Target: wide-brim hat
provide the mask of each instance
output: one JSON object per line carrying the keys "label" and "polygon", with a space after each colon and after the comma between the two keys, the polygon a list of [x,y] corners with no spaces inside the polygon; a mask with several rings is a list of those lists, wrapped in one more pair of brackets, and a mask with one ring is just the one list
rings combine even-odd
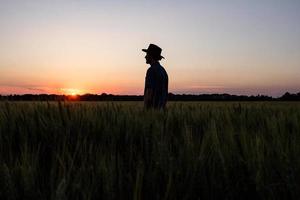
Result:
{"label": "wide-brim hat", "polygon": [[158,46],[154,44],[150,44],[147,49],[143,49],[141,50],[151,55],[165,59],[164,58],[163,56],[161,56],[162,49]]}

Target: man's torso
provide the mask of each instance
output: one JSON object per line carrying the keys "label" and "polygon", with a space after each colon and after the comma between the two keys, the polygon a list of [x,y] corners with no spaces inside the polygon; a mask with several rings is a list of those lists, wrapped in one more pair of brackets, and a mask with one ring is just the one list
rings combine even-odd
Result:
{"label": "man's torso", "polygon": [[[168,77],[167,73],[163,67],[158,63],[152,65],[147,71],[145,83],[145,102],[147,101],[149,105],[145,105],[148,107],[160,108],[165,107],[166,101],[167,101],[168,89]],[[152,90],[153,94],[152,97],[148,97],[147,94],[147,90]]]}

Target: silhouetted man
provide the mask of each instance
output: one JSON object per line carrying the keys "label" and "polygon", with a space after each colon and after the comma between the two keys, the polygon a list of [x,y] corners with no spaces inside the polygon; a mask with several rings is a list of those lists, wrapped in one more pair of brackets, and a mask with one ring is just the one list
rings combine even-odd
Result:
{"label": "silhouetted man", "polygon": [[144,107],[147,109],[151,108],[158,109],[164,109],[166,105],[168,93],[168,77],[167,73],[164,68],[160,65],[159,61],[163,58],[165,57],[161,56],[162,49],[156,45],[152,44],[150,44],[148,48],[149,49],[142,49],[142,51],[146,52],[146,57],[145,55],[146,63],[151,65],[147,70],[145,82],[144,97]]}

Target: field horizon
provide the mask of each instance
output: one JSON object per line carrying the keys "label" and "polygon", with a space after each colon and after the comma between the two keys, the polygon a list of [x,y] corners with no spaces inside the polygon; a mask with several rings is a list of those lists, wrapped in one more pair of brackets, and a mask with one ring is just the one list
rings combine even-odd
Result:
{"label": "field horizon", "polygon": [[[68,94],[70,95],[65,94],[61,95],[55,94],[21,94],[0,95],[0,100],[19,101],[25,100],[26,101],[62,101],[66,100],[73,101],[143,101],[144,95],[135,95],[125,94],[125,95],[105,93],[97,94],[92,94],[86,93],[88,94]],[[300,92],[294,93],[285,92],[282,96],[275,97],[264,95],[259,94],[255,95],[234,95],[226,93],[214,93],[210,94],[210,93],[204,94],[206,93],[192,94],[180,94],[168,93],[168,101],[300,101]]]}

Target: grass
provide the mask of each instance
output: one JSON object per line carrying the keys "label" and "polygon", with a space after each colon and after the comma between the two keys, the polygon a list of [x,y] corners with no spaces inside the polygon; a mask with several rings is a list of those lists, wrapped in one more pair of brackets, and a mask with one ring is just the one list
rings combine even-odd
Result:
{"label": "grass", "polygon": [[300,199],[300,103],[272,102],[169,102],[167,112],[144,111],[141,102],[0,102],[0,199],[198,199]]}

